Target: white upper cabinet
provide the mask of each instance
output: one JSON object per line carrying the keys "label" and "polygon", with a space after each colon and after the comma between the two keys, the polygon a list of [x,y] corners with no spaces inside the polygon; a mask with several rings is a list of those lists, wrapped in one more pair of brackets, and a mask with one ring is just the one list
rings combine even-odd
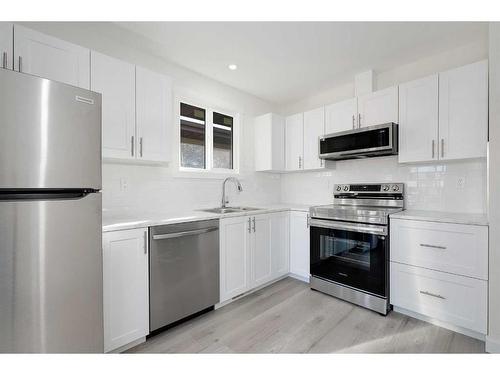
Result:
{"label": "white upper cabinet", "polygon": [[285,121],[282,116],[271,113],[255,117],[254,124],[254,137],[255,171],[283,171],[285,168]]}
{"label": "white upper cabinet", "polygon": [[438,74],[421,79],[399,85],[399,162],[406,162],[429,161],[438,159]]}
{"label": "white upper cabinet", "polygon": [[152,161],[167,161],[169,156],[168,138],[169,136],[168,131],[171,127],[172,115],[172,95],[171,80],[165,76],[137,66],[136,69],[136,115],[137,137],[137,158]]}
{"label": "white upper cabinet", "polygon": [[488,61],[481,61],[466,66],[440,73],[439,78],[439,124],[440,146],[440,159],[445,160],[482,157],[486,157],[488,121]]}
{"label": "white upper cabinet", "polygon": [[303,113],[299,113],[286,117],[285,121],[286,159],[285,164],[286,170],[292,171],[295,170],[300,170],[304,168],[304,159],[303,161],[304,149],[303,139],[304,133],[304,117]]}
{"label": "white upper cabinet", "polygon": [[137,152],[135,130],[135,66],[126,62],[118,60],[96,52],[92,50],[91,61],[92,74],[91,85],[91,90],[102,93],[102,141],[103,157],[127,159],[134,159]]}
{"label": "white upper cabinet", "polygon": [[18,25],[14,25],[14,70],[61,82],[86,89],[89,89],[90,81],[90,50],[86,48],[28,29]]}
{"label": "white upper cabinet", "polygon": [[353,98],[332,104],[325,107],[325,133],[329,134],[357,128],[357,98]]}
{"label": "white upper cabinet", "polygon": [[398,121],[398,87],[389,87],[389,88],[362,95],[358,97],[358,127],[364,127],[392,122],[397,123]]}
{"label": "white upper cabinet", "polygon": [[304,120],[304,135],[303,148],[304,152],[303,157],[303,169],[318,169],[324,167],[324,160],[319,158],[319,137],[325,134],[325,114],[324,107],[304,112],[303,122]]}
{"label": "white upper cabinet", "polygon": [[13,24],[6,22],[0,22],[0,67],[7,69],[13,69]]}

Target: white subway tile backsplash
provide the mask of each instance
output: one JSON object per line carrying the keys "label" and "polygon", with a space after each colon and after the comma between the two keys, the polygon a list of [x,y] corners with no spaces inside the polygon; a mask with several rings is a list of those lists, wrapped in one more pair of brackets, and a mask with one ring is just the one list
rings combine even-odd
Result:
{"label": "white subway tile backsplash", "polygon": [[[405,183],[406,193],[406,208],[411,209],[455,212],[486,213],[487,196],[486,185],[487,178],[486,160],[483,159],[423,164],[399,164],[396,157],[383,157],[360,160],[350,160],[334,162],[327,162],[327,170],[322,172],[301,172],[282,175],[281,180],[281,198],[283,202],[302,204],[328,204],[332,202],[333,196],[333,184],[338,183],[399,182]],[[461,187],[458,179],[465,179],[465,184]]]}

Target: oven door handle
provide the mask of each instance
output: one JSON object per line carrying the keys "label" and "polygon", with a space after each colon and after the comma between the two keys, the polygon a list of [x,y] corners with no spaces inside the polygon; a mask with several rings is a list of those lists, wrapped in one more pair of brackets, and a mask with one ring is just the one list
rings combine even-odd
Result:
{"label": "oven door handle", "polygon": [[331,229],[348,230],[346,231],[356,232],[367,233],[379,235],[387,235],[388,231],[386,226],[382,226],[370,225],[358,223],[349,223],[333,221],[322,220],[314,219],[310,219],[310,227],[317,227]]}

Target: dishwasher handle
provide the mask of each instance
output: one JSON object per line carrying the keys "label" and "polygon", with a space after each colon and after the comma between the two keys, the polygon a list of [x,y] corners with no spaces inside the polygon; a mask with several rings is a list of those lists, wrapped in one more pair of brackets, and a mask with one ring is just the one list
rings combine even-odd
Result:
{"label": "dishwasher handle", "polygon": [[170,233],[166,234],[153,235],[152,238],[154,240],[159,240],[175,238],[189,236],[202,234],[218,230],[220,228],[218,227],[208,227],[208,228],[186,231]]}

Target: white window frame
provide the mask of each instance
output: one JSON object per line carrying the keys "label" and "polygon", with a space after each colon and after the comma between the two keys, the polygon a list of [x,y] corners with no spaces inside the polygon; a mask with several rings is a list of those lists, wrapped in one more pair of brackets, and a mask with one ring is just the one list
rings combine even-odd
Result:
{"label": "white window frame", "polygon": [[[240,117],[238,113],[201,102],[201,101],[183,97],[176,97],[175,103],[176,107],[175,112],[175,127],[174,125],[175,136],[173,137],[175,144],[173,148],[175,151],[175,158],[177,169],[175,176],[180,177],[205,178],[211,178],[222,179],[228,176],[235,176],[240,174]],[[205,125],[206,129],[205,148],[205,169],[185,167],[181,167],[181,150],[180,127],[180,104],[183,103],[201,108],[205,110]],[[213,168],[213,112],[224,114],[233,118],[233,142],[232,147],[233,169],[219,168]]]}

